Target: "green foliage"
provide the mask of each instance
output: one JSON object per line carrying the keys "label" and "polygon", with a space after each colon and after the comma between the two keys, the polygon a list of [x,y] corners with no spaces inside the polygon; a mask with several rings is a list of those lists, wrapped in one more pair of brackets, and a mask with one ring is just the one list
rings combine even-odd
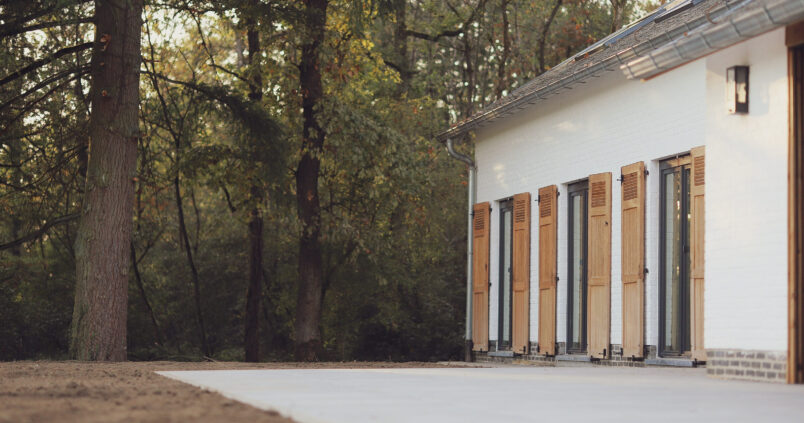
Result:
{"label": "green foliage", "polygon": [[[339,360],[437,360],[461,357],[465,309],[466,172],[434,139],[435,134],[605,35],[612,22],[607,1],[565,0],[550,22],[556,2],[485,0],[434,1],[374,0],[362,2],[331,0],[321,62],[324,96],[319,112],[326,141],[321,159],[322,240],[325,278],[322,326],[325,358]],[[129,294],[128,346],[130,359],[196,360],[203,358],[188,251],[180,234],[177,189],[199,285],[199,302],[213,359],[242,360],[248,262],[248,223],[255,209],[264,217],[263,286],[260,336],[264,360],[290,359],[296,306],[299,225],[295,200],[295,165],[301,155],[301,104],[304,93],[299,91],[299,51],[307,36],[302,32],[300,2],[227,0],[222,2],[191,1],[152,3],[144,16],[141,118],[133,242],[134,257]],[[87,52],[58,59],[0,89],[0,245],[35,231],[49,221],[79,211],[86,163]],[[0,249],[0,360],[64,356],[73,303],[75,221],[55,226],[19,248]],[[54,9],[29,23],[58,22],[60,12],[67,23],[3,38],[0,47],[0,78],[35,59],[92,39],[92,5],[84,2],[37,2],[21,11],[0,5],[3,16],[21,17],[50,6]],[[248,61],[247,29],[258,30],[262,53]],[[504,37],[503,13],[509,23]],[[631,2],[625,11],[639,12]]]}

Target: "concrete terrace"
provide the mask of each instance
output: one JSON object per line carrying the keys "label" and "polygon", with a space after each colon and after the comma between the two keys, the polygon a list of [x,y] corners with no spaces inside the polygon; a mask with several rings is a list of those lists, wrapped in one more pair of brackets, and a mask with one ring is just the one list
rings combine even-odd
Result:
{"label": "concrete terrace", "polygon": [[704,369],[581,367],[540,367],[518,366],[486,368],[352,369],[231,370],[211,371],[167,371],[159,374],[220,393],[227,397],[267,410],[275,410],[302,423],[415,422],[526,422],[533,421],[596,422],[630,422],[641,421],[664,422],[695,421],[718,422],[804,422],[804,386],[755,383],[707,378]]}

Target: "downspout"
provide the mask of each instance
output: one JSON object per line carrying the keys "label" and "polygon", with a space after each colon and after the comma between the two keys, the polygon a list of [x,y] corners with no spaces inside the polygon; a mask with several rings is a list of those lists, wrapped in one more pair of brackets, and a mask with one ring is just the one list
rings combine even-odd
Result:
{"label": "downspout", "polygon": [[473,240],[472,231],[473,207],[476,200],[475,177],[476,170],[475,163],[472,158],[466,155],[456,152],[454,148],[453,140],[449,137],[446,141],[447,151],[453,158],[462,162],[468,166],[468,201],[467,222],[467,253],[466,308],[465,355],[464,359],[468,362],[472,361],[472,352],[473,346],[472,333],[473,270],[472,268],[473,260]]}

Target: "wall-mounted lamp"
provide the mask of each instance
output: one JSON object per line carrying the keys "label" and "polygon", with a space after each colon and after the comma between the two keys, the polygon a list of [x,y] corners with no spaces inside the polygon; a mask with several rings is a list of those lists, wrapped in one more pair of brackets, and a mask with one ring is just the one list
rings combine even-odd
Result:
{"label": "wall-mounted lamp", "polygon": [[726,100],[729,114],[748,114],[748,100],[749,66],[735,66],[727,69],[726,78]]}

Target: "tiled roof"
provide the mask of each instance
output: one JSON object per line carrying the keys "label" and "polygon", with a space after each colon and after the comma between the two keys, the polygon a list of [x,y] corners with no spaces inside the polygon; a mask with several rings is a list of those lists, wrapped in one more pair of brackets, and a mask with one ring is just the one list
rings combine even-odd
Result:
{"label": "tiled roof", "polygon": [[804,17],[804,0],[752,0],[743,6],[723,15],[715,21],[707,23],[677,39],[653,50],[643,56],[634,58],[621,67],[628,79],[649,78],[714,52],[781,27],[801,21]]}

